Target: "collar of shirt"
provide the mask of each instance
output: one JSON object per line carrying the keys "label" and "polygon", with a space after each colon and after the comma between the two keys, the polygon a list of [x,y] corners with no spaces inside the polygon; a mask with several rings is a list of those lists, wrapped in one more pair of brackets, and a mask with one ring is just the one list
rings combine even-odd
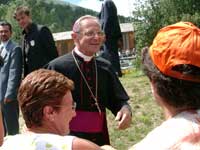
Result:
{"label": "collar of shirt", "polygon": [[[37,25],[32,22],[27,26],[27,28],[22,31],[23,36],[24,35],[28,34],[33,31],[36,27]],[[27,30],[26,31],[26,29],[27,29]]]}
{"label": "collar of shirt", "polygon": [[4,47],[2,48],[6,48],[7,44],[8,44],[9,40],[5,42],[1,42],[0,47],[0,48]]}
{"label": "collar of shirt", "polygon": [[74,50],[75,53],[82,58],[83,58],[83,60],[88,62],[92,60],[91,59],[94,57],[92,56],[87,56],[81,52],[80,53],[80,49],[79,51],[77,47],[75,47]]}

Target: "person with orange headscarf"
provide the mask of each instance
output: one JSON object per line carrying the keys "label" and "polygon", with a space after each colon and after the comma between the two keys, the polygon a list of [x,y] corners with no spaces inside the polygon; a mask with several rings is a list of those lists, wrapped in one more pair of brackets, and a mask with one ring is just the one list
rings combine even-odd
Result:
{"label": "person with orange headscarf", "polygon": [[153,94],[158,104],[160,105],[164,112],[166,120],[159,126],[153,130],[141,141],[129,149],[132,150],[146,150],[147,148],[151,150],[195,150],[200,149],[200,91],[199,93],[200,85],[200,29],[191,23],[189,22],[178,22],[178,23],[164,27],[159,31],[150,48],[144,48],[142,54],[142,61],[144,73],[146,74],[149,79]]}

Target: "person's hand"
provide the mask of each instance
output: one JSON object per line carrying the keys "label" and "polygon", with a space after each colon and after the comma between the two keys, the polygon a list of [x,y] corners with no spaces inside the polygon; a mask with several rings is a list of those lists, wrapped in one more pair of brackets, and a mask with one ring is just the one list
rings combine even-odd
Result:
{"label": "person's hand", "polygon": [[117,150],[114,148],[110,145],[103,145],[102,147],[101,145],[101,150]]}
{"label": "person's hand", "polygon": [[6,104],[12,101],[11,99],[5,98],[4,100],[4,104]]}
{"label": "person's hand", "polygon": [[118,121],[119,121],[118,124],[118,129],[125,129],[129,127],[131,122],[132,117],[132,113],[130,107],[131,106],[125,105],[124,105],[117,114],[115,120]]}

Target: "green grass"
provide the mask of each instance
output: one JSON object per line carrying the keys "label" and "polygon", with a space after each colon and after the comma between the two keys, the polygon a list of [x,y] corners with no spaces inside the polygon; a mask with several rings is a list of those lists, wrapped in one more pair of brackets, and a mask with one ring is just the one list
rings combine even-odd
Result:
{"label": "green grass", "polygon": [[112,115],[110,111],[108,111],[108,125],[111,143],[112,145],[113,146],[119,150],[126,150],[131,146],[138,142],[147,135],[148,132],[158,125],[163,121],[163,116],[161,112],[161,110],[156,103],[153,98],[150,87],[149,82],[146,76],[143,75],[141,71],[133,70],[132,71],[125,75],[121,78],[120,79],[130,97],[130,101],[129,102],[132,107],[133,113],[132,122],[131,127],[125,130],[117,130],[116,128],[117,124],[114,120],[114,116]]}

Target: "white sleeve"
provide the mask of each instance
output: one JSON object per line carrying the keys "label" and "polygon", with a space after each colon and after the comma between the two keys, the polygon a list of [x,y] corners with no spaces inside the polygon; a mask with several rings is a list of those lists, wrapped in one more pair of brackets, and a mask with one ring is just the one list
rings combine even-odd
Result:
{"label": "white sleeve", "polygon": [[75,137],[76,136],[64,136],[64,141],[68,147],[67,146],[68,149],[66,150],[70,149],[68,150],[72,150],[72,144]]}

